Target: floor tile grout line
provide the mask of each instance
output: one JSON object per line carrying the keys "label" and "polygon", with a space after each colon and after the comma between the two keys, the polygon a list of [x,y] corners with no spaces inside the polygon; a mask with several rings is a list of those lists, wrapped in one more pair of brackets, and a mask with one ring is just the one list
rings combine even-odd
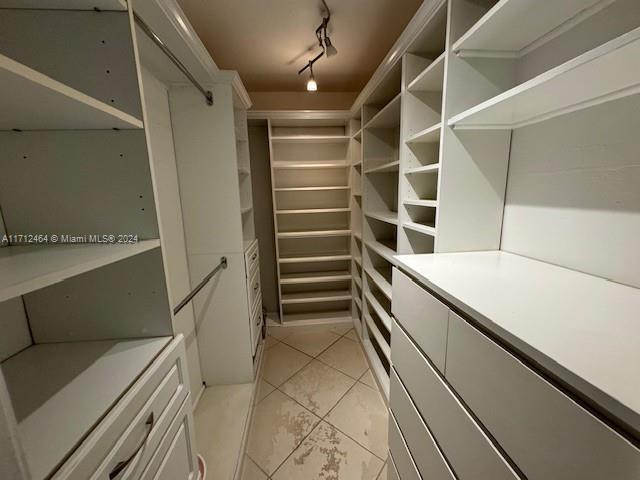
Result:
{"label": "floor tile grout line", "polygon": [[[268,480],[272,479],[271,478],[268,474],[247,452],[245,452],[245,454],[250,461],[266,476]],[[240,472],[243,473],[245,472]]]}

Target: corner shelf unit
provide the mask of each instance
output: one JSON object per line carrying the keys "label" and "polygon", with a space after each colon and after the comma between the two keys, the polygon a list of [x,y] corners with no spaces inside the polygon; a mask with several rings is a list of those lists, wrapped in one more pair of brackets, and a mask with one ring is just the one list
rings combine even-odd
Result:
{"label": "corner shelf unit", "polygon": [[352,274],[351,270],[352,208],[351,163],[350,152],[352,139],[343,118],[318,124],[313,121],[269,121],[269,140],[271,155],[272,189],[274,210],[280,315],[283,324],[352,321]]}

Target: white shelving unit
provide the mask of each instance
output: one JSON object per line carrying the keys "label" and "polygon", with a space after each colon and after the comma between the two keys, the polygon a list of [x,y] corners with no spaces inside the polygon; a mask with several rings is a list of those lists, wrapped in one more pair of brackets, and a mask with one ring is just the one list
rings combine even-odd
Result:
{"label": "white shelving unit", "polygon": [[299,323],[319,323],[351,320],[352,298],[351,254],[350,245],[352,235],[351,212],[350,147],[352,140],[343,118],[318,123],[311,120],[269,122],[269,135],[271,154],[272,185],[280,309],[282,324]]}

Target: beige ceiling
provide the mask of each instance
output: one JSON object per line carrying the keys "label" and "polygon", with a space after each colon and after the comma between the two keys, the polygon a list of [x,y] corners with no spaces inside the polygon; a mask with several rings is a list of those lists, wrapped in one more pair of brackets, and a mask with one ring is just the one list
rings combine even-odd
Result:
{"label": "beige ceiling", "polygon": [[[320,0],[177,0],[220,69],[238,70],[248,91],[301,91],[305,89],[306,75],[298,76],[297,71],[320,51],[314,33],[322,18],[322,4]],[[353,92],[361,90],[420,5],[423,0],[326,0],[331,10],[329,29],[330,38],[338,50],[338,56],[320,59],[313,67],[320,91]]]}

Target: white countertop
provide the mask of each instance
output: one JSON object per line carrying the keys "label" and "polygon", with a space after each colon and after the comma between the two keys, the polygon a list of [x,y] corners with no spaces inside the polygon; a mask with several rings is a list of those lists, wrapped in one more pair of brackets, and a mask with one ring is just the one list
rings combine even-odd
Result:
{"label": "white countertop", "polygon": [[640,290],[600,278],[509,253],[493,251],[396,256],[399,266],[459,310],[471,317],[508,344],[636,431],[640,433]]}

